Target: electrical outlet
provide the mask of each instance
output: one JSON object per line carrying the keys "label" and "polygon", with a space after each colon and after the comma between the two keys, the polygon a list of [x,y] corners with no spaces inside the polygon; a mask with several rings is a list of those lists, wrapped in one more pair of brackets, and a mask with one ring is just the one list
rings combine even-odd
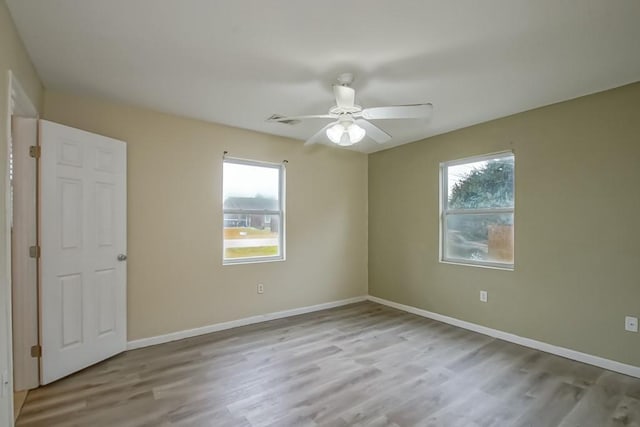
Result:
{"label": "electrical outlet", "polygon": [[485,303],[488,302],[488,292],[486,291],[480,291],[480,301]]}
{"label": "electrical outlet", "polygon": [[638,332],[638,317],[626,316],[625,319],[625,330],[631,332]]}
{"label": "electrical outlet", "polygon": [[262,283],[258,283],[260,284],[257,284],[257,293],[259,294],[263,294],[264,292],[264,285]]}

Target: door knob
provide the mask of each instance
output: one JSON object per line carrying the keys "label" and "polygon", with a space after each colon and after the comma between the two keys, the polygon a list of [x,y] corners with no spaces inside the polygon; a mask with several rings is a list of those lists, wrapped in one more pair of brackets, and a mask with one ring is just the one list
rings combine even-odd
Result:
{"label": "door knob", "polygon": [[119,254],[117,257],[117,260],[120,261],[125,261],[127,259],[127,255],[123,254]]}

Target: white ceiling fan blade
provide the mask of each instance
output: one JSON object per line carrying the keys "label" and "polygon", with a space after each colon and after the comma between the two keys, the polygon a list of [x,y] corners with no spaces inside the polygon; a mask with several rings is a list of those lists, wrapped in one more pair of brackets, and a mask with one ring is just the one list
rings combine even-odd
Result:
{"label": "white ceiling fan blade", "polygon": [[353,108],[355,103],[355,90],[351,87],[339,85],[334,85],[333,89],[336,100],[336,106],[343,108]]}
{"label": "white ceiling fan blade", "polygon": [[335,115],[325,114],[320,115],[313,115],[291,116],[287,116],[273,115],[266,120],[269,122],[282,122],[299,121],[309,119],[332,119],[337,117]]}
{"label": "white ceiling fan blade", "polygon": [[376,107],[364,109],[362,112],[362,117],[369,120],[388,119],[420,119],[429,117],[433,109],[433,105],[430,102],[425,104],[403,105],[396,106]]}
{"label": "white ceiling fan blade", "polygon": [[326,135],[326,130],[335,124],[335,122],[333,122],[328,124],[321,129],[307,140],[303,145],[308,146],[314,144],[318,142],[322,139],[322,137]]}
{"label": "white ceiling fan blade", "polygon": [[366,135],[378,143],[385,143],[391,139],[391,135],[390,135],[375,125],[363,119],[359,119],[354,122],[361,127],[366,131]]}

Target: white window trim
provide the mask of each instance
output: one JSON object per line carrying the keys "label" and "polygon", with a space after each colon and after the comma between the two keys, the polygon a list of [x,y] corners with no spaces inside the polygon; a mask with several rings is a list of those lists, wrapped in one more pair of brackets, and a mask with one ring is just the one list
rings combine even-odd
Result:
{"label": "white window trim", "polygon": [[[278,196],[279,210],[268,210],[226,209],[222,209],[223,213],[222,218],[223,235],[222,242],[222,257],[223,265],[232,265],[284,261],[286,260],[285,240],[285,232],[286,228],[285,221],[285,196],[285,187],[286,161],[282,163],[276,163],[245,159],[224,156],[223,163],[231,163],[252,166],[267,167],[279,170],[279,181]],[[280,229],[278,235],[280,254],[273,256],[257,257],[235,258],[229,259],[225,258],[224,241],[224,214],[272,215],[278,215],[279,219]]]}
{"label": "white window trim", "polygon": [[439,254],[439,262],[445,264],[449,264],[512,271],[515,269],[515,244],[514,247],[514,263],[502,263],[486,261],[479,261],[460,258],[451,258],[445,256],[444,245],[447,239],[446,215],[459,214],[490,214],[509,213],[513,214],[514,220],[514,243],[515,241],[515,168],[514,166],[514,172],[513,184],[514,188],[514,208],[493,208],[471,209],[447,209],[448,201],[448,167],[464,164],[490,160],[510,156],[514,157],[515,163],[515,155],[513,151],[502,151],[484,155],[468,157],[440,163],[440,199],[439,203],[440,213]]}

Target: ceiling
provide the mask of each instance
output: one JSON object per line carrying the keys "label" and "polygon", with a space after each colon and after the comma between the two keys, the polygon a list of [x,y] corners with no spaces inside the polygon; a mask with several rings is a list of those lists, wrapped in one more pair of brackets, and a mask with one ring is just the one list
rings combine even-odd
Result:
{"label": "ceiling", "polygon": [[351,1],[249,0],[220,1],[200,0],[6,0],[11,13],[45,87],[106,98],[174,114],[305,140],[327,122],[311,121],[292,126],[264,121],[274,113],[293,115],[326,113],[334,101],[331,87],[339,73],[354,72],[357,102],[365,107],[432,102],[435,106],[430,120],[376,121],[394,138],[383,146],[366,139],[352,148],[372,152],[545,105],[612,88],[640,80],[640,0],[438,0]]}

